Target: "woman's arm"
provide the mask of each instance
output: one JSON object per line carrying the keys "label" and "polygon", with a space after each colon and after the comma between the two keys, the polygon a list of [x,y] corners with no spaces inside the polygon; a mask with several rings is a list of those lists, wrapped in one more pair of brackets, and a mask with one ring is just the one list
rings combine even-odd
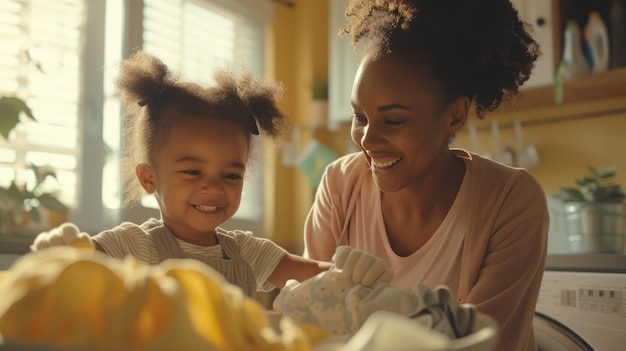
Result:
{"label": "woman's arm", "polygon": [[491,231],[485,256],[479,261],[471,259],[476,265],[480,265],[478,274],[477,279],[471,287],[465,302],[475,304],[478,310],[491,316],[500,324],[500,342],[497,349],[518,350],[533,349],[532,320],[543,273],[547,251],[548,212],[544,193],[534,181],[529,178],[514,185],[506,198],[493,213],[497,213],[497,219],[492,228],[475,228],[476,231]]}
{"label": "woman's arm", "polygon": [[339,196],[333,193],[332,188],[333,181],[337,176],[332,164],[324,172],[319,186],[316,192],[314,202],[311,207],[306,218],[304,226],[304,257],[324,261],[329,261],[331,260],[337,246],[341,244],[337,240],[341,235],[341,230],[343,222],[343,216],[339,215],[344,213],[346,209],[338,208],[337,201],[333,201],[333,196]]}

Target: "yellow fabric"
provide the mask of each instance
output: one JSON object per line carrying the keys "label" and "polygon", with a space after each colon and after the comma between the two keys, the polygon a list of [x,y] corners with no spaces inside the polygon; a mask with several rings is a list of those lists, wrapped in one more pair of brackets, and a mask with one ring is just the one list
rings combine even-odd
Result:
{"label": "yellow fabric", "polygon": [[302,328],[286,317],[280,320],[280,333],[273,329],[262,306],[255,300],[245,296],[241,289],[226,282],[223,277],[206,265],[193,260],[167,260],[156,266],[143,265],[130,257],[123,261],[111,258],[97,251],[81,249],[69,246],[60,246],[27,254],[0,275],[0,334],[4,339],[66,347],[80,347],[92,350],[149,350],[180,349],[189,351],[200,350],[311,350],[314,342],[320,340],[320,331],[310,327]]}

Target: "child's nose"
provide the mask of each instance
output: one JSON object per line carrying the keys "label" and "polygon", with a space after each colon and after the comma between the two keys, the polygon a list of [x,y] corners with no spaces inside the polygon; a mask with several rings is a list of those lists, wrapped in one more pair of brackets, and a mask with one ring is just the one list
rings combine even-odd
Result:
{"label": "child's nose", "polygon": [[221,181],[213,179],[207,179],[203,181],[201,191],[207,193],[223,194],[224,192],[224,188]]}

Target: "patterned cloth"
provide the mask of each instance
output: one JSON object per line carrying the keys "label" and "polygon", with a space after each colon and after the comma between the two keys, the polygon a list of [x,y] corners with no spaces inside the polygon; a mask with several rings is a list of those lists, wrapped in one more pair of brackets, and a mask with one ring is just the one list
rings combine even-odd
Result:
{"label": "patterned cloth", "polygon": [[274,309],[292,318],[299,324],[308,324],[317,326],[335,335],[354,335],[365,322],[369,316],[378,311],[389,311],[412,319],[453,339],[463,337],[473,333],[484,326],[476,324],[478,314],[473,305],[465,304],[459,306],[447,287],[441,285],[434,290],[424,285],[419,284],[413,289],[394,288],[384,281],[371,286],[365,286],[355,282],[342,270],[333,267],[331,270],[319,274],[301,283],[292,281],[279,293],[273,304]]}

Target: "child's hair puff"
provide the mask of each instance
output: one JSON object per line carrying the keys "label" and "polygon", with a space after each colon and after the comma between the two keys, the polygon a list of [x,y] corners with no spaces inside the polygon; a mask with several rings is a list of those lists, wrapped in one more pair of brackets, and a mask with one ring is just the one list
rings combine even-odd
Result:
{"label": "child's hair puff", "polygon": [[[275,146],[279,147],[289,138],[290,124],[289,119],[280,110],[277,105],[283,93],[283,86],[277,82],[266,82],[243,67],[225,66],[214,71],[213,78],[214,83],[205,87],[192,82],[183,81],[179,75],[174,75],[170,70],[159,58],[141,51],[136,51],[127,59],[122,61],[116,83],[124,111],[123,130],[124,151],[122,162],[127,204],[139,200],[143,192],[134,172],[135,166],[140,162],[152,164],[154,152],[166,138],[170,126],[175,125],[179,116],[207,116],[207,118],[224,118],[239,124],[253,135],[261,134],[271,138]],[[178,112],[173,114],[168,111]]]}

